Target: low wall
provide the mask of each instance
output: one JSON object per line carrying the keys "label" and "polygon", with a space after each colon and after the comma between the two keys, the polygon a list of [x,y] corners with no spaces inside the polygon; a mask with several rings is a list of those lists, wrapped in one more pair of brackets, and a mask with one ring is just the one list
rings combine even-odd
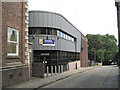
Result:
{"label": "low wall", "polygon": [[80,61],[77,61],[77,69],[81,67],[81,65]]}
{"label": "low wall", "polygon": [[37,77],[44,77],[45,68],[43,67],[45,67],[43,63],[33,63],[32,66],[32,76]]}
{"label": "low wall", "polygon": [[24,82],[29,80],[29,77],[28,66],[20,66],[16,67],[12,67],[8,68],[2,70],[2,74],[3,78],[2,76],[2,81],[3,87],[2,85],[3,88],[7,86],[13,85],[19,83]]}
{"label": "low wall", "polygon": [[74,61],[76,62],[72,62],[68,63],[69,67],[69,70],[73,70],[77,69],[81,67],[80,65],[80,61]]}

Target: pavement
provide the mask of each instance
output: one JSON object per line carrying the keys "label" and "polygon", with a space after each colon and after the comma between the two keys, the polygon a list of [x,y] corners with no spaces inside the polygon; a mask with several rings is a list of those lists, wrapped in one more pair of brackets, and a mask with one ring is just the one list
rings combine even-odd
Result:
{"label": "pavement", "polygon": [[102,67],[103,66],[91,66],[89,67],[82,67],[76,70],[66,71],[62,73],[58,74],[43,78],[35,77],[31,77],[29,81],[25,82],[24,82],[17,84],[7,87],[8,88],[28,88],[32,90],[32,89],[36,89],[41,88],[48,85],[57,82],[55,81],[59,81],[74,75],[88,71],[94,69]]}

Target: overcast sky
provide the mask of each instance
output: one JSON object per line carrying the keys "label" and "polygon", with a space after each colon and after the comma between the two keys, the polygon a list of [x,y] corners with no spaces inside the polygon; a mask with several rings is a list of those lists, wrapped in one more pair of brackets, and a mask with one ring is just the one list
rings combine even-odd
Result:
{"label": "overcast sky", "polygon": [[100,34],[104,35],[108,33],[108,34],[113,35],[115,35],[116,38],[118,38],[117,20],[117,17],[115,4],[115,0],[29,0],[29,10],[36,10],[49,11],[58,13],[62,15],[67,19],[76,27],[85,35],[88,34]]}

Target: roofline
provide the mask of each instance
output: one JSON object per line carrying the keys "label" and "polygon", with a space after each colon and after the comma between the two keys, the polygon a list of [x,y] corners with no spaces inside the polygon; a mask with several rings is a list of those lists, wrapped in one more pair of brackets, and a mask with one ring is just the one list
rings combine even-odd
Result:
{"label": "roofline", "polygon": [[36,10],[30,10],[29,13],[36,12],[45,13],[49,13],[58,15],[62,17],[69,23],[77,30],[82,34],[80,30],[78,29],[69,21],[62,15],[58,13],[48,11]]}

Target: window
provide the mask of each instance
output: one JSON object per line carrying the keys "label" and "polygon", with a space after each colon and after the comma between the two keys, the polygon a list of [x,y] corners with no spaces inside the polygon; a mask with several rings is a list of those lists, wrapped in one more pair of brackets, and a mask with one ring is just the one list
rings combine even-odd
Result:
{"label": "window", "polygon": [[52,29],[47,29],[47,35],[52,35]]}
{"label": "window", "polygon": [[74,42],[74,38],[72,38],[73,43]]}
{"label": "window", "polygon": [[62,37],[62,32],[60,32],[60,37]]}
{"label": "window", "polygon": [[41,29],[37,28],[35,31],[37,32],[34,34],[38,34],[36,35],[41,34]]}
{"label": "window", "polygon": [[18,55],[18,30],[16,30],[12,28],[9,28],[8,26],[8,55]]}
{"label": "window", "polygon": [[29,28],[29,35],[32,35],[32,28]]}
{"label": "window", "polygon": [[70,40],[70,36],[68,36],[68,40]]}
{"label": "window", "polygon": [[72,41],[72,37],[70,37],[70,41]]}
{"label": "window", "polygon": [[63,34],[64,39],[65,38],[65,34]]}
{"label": "window", "polygon": [[57,30],[52,29],[52,35],[57,35]]}
{"label": "window", "polygon": [[46,34],[46,29],[45,28],[41,28],[41,34],[47,35]]}
{"label": "window", "polygon": [[68,35],[66,35],[65,37],[67,40]]}
{"label": "window", "polygon": [[64,38],[64,33],[62,33],[62,37]]}

